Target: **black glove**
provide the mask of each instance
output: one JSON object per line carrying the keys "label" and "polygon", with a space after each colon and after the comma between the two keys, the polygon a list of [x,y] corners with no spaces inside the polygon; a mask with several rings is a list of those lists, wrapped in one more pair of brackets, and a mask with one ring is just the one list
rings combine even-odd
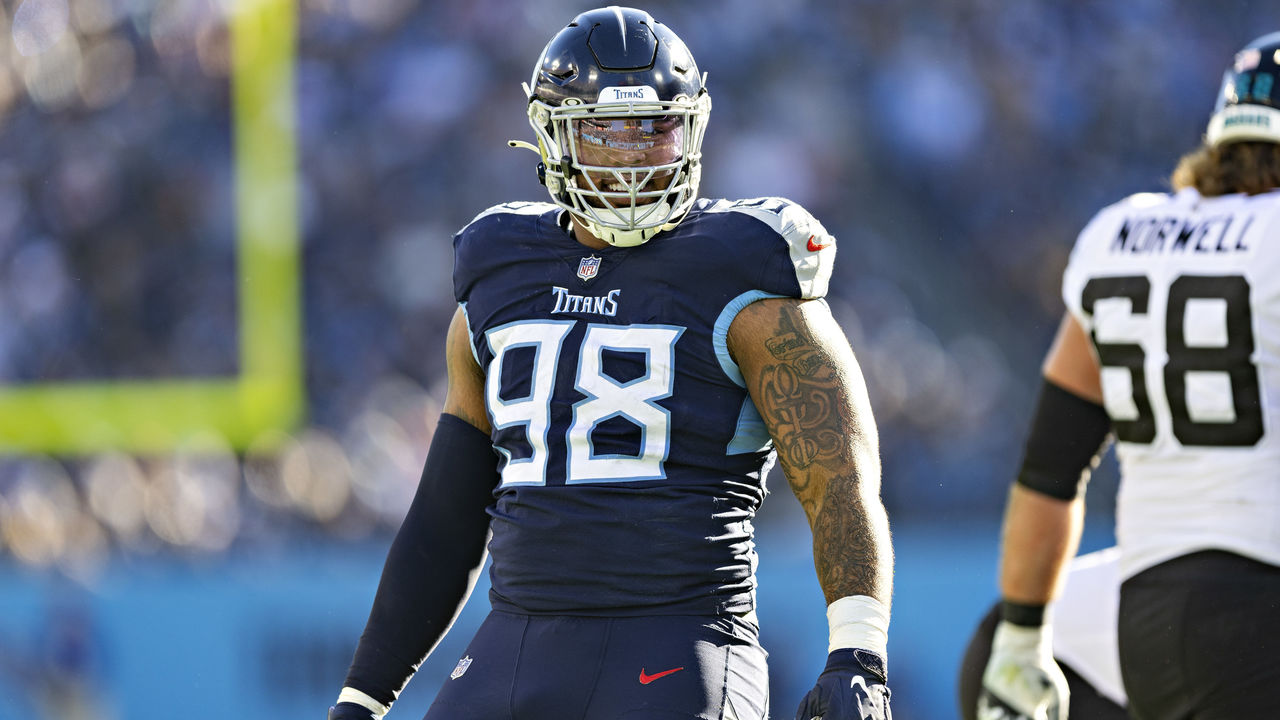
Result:
{"label": "black glove", "polygon": [[889,704],[890,691],[886,684],[887,673],[885,660],[877,653],[860,649],[839,649],[829,654],[827,664],[814,686],[801,702],[794,720],[892,720]]}
{"label": "black glove", "polygon": [[354,703],[346,702],[341,702],[335,706],[331,706],[328,711],[328,720],[373,720],[373,715],[372,711],[365,707]]}

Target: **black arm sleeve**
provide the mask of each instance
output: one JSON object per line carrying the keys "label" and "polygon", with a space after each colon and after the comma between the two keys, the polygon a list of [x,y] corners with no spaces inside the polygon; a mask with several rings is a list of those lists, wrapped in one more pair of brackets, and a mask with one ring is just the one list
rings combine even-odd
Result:
{"label": "black arm sleeve", "polygon": [[344,685],[359,690],[389,706],[431,650],[445,634],[470,593],[484,561],[489,527],[487,508],[493,501],[492,493],[499,481],[496,458],[489,436],[456,416],[442,413],[431,443],[416,495],[389,550],[371,612]]}
{"label": "black arm sleeve", "polygon": [[1111,427],[1110,418],[1102,406],[1088,401],[1046,380],[1042,387],[1031,430],[1026,443],[1023,462],[1017,480],[1019,484],[1058,499],[1069,500],[1074,499],[1088,478],[1088,474],[1104,450]]}

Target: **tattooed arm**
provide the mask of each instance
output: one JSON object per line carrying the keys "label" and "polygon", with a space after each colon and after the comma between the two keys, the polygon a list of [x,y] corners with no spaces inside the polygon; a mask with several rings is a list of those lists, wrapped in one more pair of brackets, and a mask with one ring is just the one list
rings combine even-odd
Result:
{"label": "tattooed arm", "polygon": [[751,397],[777,447],[781,466],[810,523],[817,576],[826,598],[830,635],[827,664],[816,683],[801,701],[796,717],[835,720],[890,720],[886,657],[893,560],[887,516],[880,499],[880,466],[877,434],[863,378],[850,346],[825,302],[770,298],[750,304],[738,314],[728,332],[729,349],[744,376]]}
{"label": "tattooed arm", "polygon": [[782,470],[805,511],[813,533],[814,560],[819,581],[829,604],[847,596],[865,595],[889,607],[892,582],[892,551],[887,517],[880,499],[880,465],[877,433],[862,374],[846,338],[824,302],[770,299],[753,303],[742,310],[729,329],[729,350],[745,376],[749,393],[776,444]]}

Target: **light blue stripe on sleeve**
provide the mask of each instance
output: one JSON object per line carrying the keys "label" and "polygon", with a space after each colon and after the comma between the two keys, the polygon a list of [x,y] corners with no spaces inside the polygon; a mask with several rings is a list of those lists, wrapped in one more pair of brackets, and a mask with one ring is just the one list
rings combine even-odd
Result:
{"label": "light blue stripe on sleeve", "polygon": [[769,298],[780,298],[786,296],[754,290],[742,294],[730,301],[720,313],[714,325],[712,339],[714,351],[721,368],[729,379],[739,386],[745,388],[745,381],[740,370],[731,357],[727,345],[727,335],[729,328],[739,312],[748,305],[758,300]]}
{"label": "light blue stripe on sleeve", "polygon": [[470,326],[470,321],[465,301],[458,304],[464,315],[464,321],[466,322],[468,335],[468,345],[475,360],[478,366],[483,367],[478,356]]}
{"label": "light blue stripe on sleeve", "polygon": [[747,397],[744,401],[740,412],[735,433],[726,447],[726,454],[731,455],[761,452],[770,449],[772,441],[763,420],[751,399]]}
{"label": "light blue stripe on sleeve", "polygon": [[[739,312],[749,304],[762,299],[786,297],[781,295],[755,290],[741,294],[728,303],[717,318],[713,329],[712,342],[717,359],[725,375],[740,387],[746,388],[745,380],[739,368],[730,356],[727,345],[727,335],[729,328]],[[738,419],[735,433],[726,447],[726,454],[731,455],[767,451],[771,444],[771,438],[761,416],[748,396],[744,401]]]}

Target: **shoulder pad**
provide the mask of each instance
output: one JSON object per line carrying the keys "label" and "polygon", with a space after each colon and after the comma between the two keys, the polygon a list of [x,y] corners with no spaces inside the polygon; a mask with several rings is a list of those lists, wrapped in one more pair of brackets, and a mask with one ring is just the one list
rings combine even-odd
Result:
{"label": "shoulder pad", "polygon": [[473,224],[489,216],[501,214],[532,215],[540,215],[555,208],[553,204],[542,202],[517,201],[499,204],[486,209],[474,217],[467,225]]}
{"label": "shoulder pad", "polygon": [[787,246],[802,297],[808,299],[824,297],[827,291],[836,252],[836,240],[817,219],[801,206],[787,199],[778,197],[766,197],[726,202],[718,202],[707,208],[706,212],[737,212],[753,217],[771,228]]}
{"label": "shoulder pad", "polygon": [[1144,209],[1156,206],[1169,201],[1173,197],[1166,193],[1148,192],[1143,192],[1131,195],[1120,201],[1119,205],[1123,205],[1135,209]]}

